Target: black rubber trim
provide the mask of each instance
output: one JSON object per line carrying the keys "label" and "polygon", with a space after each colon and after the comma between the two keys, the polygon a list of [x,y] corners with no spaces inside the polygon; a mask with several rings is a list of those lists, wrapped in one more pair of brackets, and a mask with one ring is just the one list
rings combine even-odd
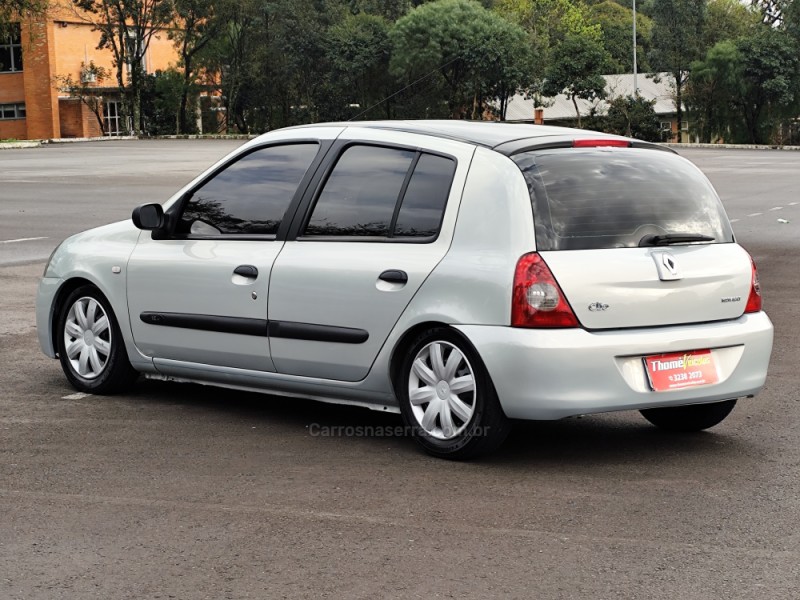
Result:
{"label": "black rubber trim", "polygon": [[161,326],[236,334],[267,337],[268,333],[268,321],[264,319],[178,313],[148,312],[142,312],[139,319],[146,324]]}
{"label": "black rubber trim", "polygon": [[283,321],[269,321],[262,319],[179,313],[149,312],[142,312],[139,317],[142,322],[152,325],[234,334],[291,339],[352,344],[360,344],[368,341],[369,335],[366,330],[354,328]]}
{"label": "black rubber trim", "polygon": [[360,344],[366,342],[369,336],[368,332],[362,329],[284,321],[270,321],[268,325],[268,332],[270,337],[279,338],[351,344]]}

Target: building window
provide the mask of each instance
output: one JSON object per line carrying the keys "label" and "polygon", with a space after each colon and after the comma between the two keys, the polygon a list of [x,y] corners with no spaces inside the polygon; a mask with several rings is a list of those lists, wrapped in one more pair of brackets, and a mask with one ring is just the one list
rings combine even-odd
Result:
{"label": "building window", "polygon": [[[134,31],[129,31],[126,40],[125,50],[126,54],[126,65],[128,74],[130,74],[137,51],[137,46],[140,52],[142,41],[138,33]],[[139,64],[143,73],[147,73],[147,65],[146,56],[143,52],[139,60]]]}
{"label": "building window", "polygon": [[5,120],[24,119],[26,115],[25,103],[12,103],[10,104],[0,104],[0,120]]}
{"label": "building window", "polygon": [[120,106],[118,101],[108,100],[104,102],[104,112],[105,134],[109,136],[119,136],[124,134],[121,127]]}
{"label": "building window", "polygon": [[17,72],[22,71],[22,56],[21,37],[19,24],[14,24],[11,28],[11,32],[9,36],[5,38],[0,38],[0,73],[5,72]]}

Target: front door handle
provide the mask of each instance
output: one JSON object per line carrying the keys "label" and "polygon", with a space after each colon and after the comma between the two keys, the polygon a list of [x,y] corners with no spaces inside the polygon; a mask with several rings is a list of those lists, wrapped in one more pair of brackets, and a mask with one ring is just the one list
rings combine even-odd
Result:
{"label": "front door handle", "polygon": [[251,265],[240,265],[234,269],[234,274],[239,275],[243,277],[253,279],[257,278],[258,274],[258,270],[255,266]]}
{"label": "front door handle", "polygon": [[408,282],[408,276],[405,271],[392,269],[391,270],[387,270],[381,273],[379,277],[380,280],[391,283],[404,284]]}

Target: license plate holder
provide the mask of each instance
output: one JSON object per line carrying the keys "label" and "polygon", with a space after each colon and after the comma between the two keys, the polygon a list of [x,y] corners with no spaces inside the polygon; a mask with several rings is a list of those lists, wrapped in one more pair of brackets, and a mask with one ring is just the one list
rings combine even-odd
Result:
{"label": "license plate holder", "polygon": [[717,383],[719,378],[713,353],[710,349],[697,350],[651,355],[643,357],[643,362],[651,388],[654,392],[672,391],[692,387]]}

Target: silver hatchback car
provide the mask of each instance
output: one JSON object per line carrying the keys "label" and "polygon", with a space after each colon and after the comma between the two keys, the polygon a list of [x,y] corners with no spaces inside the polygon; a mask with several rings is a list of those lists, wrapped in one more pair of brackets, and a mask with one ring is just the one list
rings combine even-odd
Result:
{"label": "silver hatchback car", "polygon": [[37,300],[38,333],[44,353],[60,360],[68,381],[80,391],[102,394],[123,390],[139,376],[299,396],[401,413],[409,431],[431,455],[464,459],[498,447],[514,419],[554,420],[573,415],[635,409],[660,428],[687,431],[706,429],[723,421],[739,398],[753,396],[764,386],[774,331],[762,307],[756,266],[736,241],[718,196],[705,176],[691,163],[664,147],[600,133],[551,127],[450,121],[400,121],[312,125],[274,131],[251,141],[197,177],[165,203],[136,207],[132,219],[81,233],[62,242],[48,262]]}

